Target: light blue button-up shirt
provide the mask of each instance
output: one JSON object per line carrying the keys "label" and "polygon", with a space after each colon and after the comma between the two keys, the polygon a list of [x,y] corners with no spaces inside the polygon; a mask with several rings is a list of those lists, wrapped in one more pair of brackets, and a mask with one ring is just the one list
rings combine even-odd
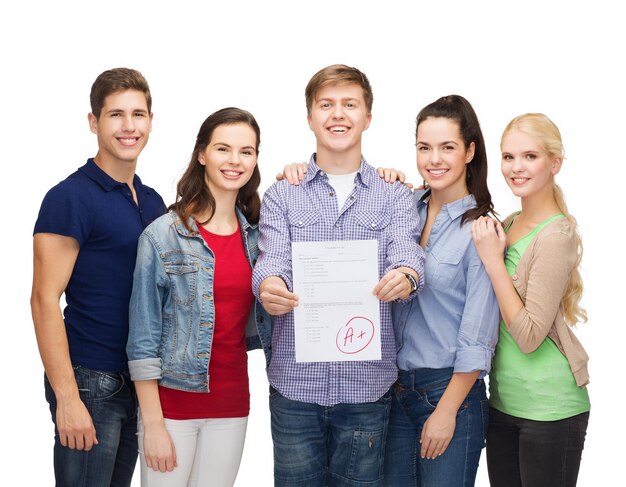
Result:
{"label": "light blue button-up shirt", "polygon": [[[426,253],[425,276],[425,287],[415,299],[407,303],[395,303],[393,307],[393,317],[397,346],[397,364],[402,371],[423,368],[453,368],[455,372],[470,372],[479,370],[481,379],[488,373],[498,336],[499,314],[498,304],[488,276],[477,253],[471,234],[471,221],[461,226],[462,215],[469,209],[475,207],[475,199],[471,194],[461,199],[443,206],[432,227],[429,239],[424,249]],[[420,237],[427,218],[427,199],[430,191],[421,191],[414,194],[418,209]]]}

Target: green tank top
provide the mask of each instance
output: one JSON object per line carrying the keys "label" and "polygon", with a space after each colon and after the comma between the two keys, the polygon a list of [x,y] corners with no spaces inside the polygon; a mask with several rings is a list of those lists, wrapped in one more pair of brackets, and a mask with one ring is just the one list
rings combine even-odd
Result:
{"label": "green tank top", "polygon": [[[490,405],[501,412],[517,417],[540,421],[550,421],[564,419],[590,410],[590,403],[587,389],[577,386],[567,359],[552,340],[548,336],[534,352],[523,354],[502,320],[499,329],[500,333],[489,377]],[[514,273],[521,257],[529,244],[540,230],[555,219],[565,217],[561,213],[546,220],[507,249],[505,260],[505,266],[509,275]]]}

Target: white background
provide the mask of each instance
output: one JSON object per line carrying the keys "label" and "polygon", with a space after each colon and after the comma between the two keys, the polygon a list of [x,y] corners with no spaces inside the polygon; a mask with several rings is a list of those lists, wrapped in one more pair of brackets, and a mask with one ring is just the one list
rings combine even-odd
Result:
{"label": "white background", "polygon": [[[398,167],[419,183],[414,161],[414,118],[421,107],[443,95],[455,93],[467,96],[479,115],[487,143],[491,169],[489,182],[497,209],[503,217],[517,207],[499,173],[499,135],[509,119],[525,111],[545,111],[563,132],[567,158],[559,178],[573,214],[578,217],[585,245],[583,267],[589,323],[578,328],[590,355],[592,415],[578,485],[621,485],[624,437],[622,380],[624,324],[622,311],[625,267],[622,254],[625,100],[623,17],[609,1],[405,2],[336,1],[294,2],[159,2],[109,0],[105,2],[33,1],[3,2],[0,8],[0,160],[4,186],[0,196],[6,219],[2,233],[3,254],[0,419],[2,426],[0,484],[51,486],[53,430],[43,393],[42,370],[30,317],[29,301],[32,273],[32,229],[43,194],[96,153],[96,138],[88,131],[89,89],[96,76],[106,69],[122,66],[137,68],[148,78],[153,94],[154,123],[150,142],[140,158],[138,174],[170,203],[174,196],[174,185],[188,161],[199,126],[208,114],[231,104],[254,112],[263,131],[259,162],[265,190],[284,163],[307,160],[315,145],[307,125],[303,89],[318,68],[341,62],[361,68],[369,77],[374,91],[373,122],[364,139],[364,154],[372,164]],[[252,409],[238,486],[272,485],[272,454],[262,353],[250,353]],[[477,485],[488,485],[483,456]]]}

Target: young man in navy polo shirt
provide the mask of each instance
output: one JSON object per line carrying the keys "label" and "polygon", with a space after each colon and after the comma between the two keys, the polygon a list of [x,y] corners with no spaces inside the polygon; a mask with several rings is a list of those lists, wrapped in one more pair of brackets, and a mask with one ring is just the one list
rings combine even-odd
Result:
{"label": "young man in navy polo shirt", "polygon": [[[135,393],[127,371],[126,345],[128,330],[128,310],[138,237],[146,226],[165,211],[164,201],[154,190],[144,185],[135,173],[138,156],[148,141],[152,118],[149,86],[141,73],[131,69],[119,68],[103,72],[94,82],[91,92],[91,112],[88,116],[90,129],[98,138],[98,151],[95,157],[49,191],[44,198],[34,230],[34,272],[31,305],[37,340],[45,371],[45,391],[55,425],[54,468],[57,486],[130,486],[137,456]],[[60,307],[60,298],[64,292],[67,305],[63,313]]]}

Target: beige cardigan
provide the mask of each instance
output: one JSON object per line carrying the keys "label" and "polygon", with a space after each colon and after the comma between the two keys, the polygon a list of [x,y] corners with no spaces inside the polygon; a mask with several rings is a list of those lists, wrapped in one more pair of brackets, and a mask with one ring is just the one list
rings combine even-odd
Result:
{"label": "beige cardigan", "polygon": [[[563,318],[562,298],[572,270],[575,265],[577,257],[576,241],[574,237],[574,227],[565,217],[551,222],[541,229],[529,244],[522,256],[511,279],[519,295],[525,304],[509,325],[509,330],[522,352],[529,353],[538,348],[547,336],[552,339],[567,359],[578,386],[582,387],[589,383],[589,377],[587,365],[589,358],[583,347]],[[513,213],[502,223],[505,229],[517,213]]]}

